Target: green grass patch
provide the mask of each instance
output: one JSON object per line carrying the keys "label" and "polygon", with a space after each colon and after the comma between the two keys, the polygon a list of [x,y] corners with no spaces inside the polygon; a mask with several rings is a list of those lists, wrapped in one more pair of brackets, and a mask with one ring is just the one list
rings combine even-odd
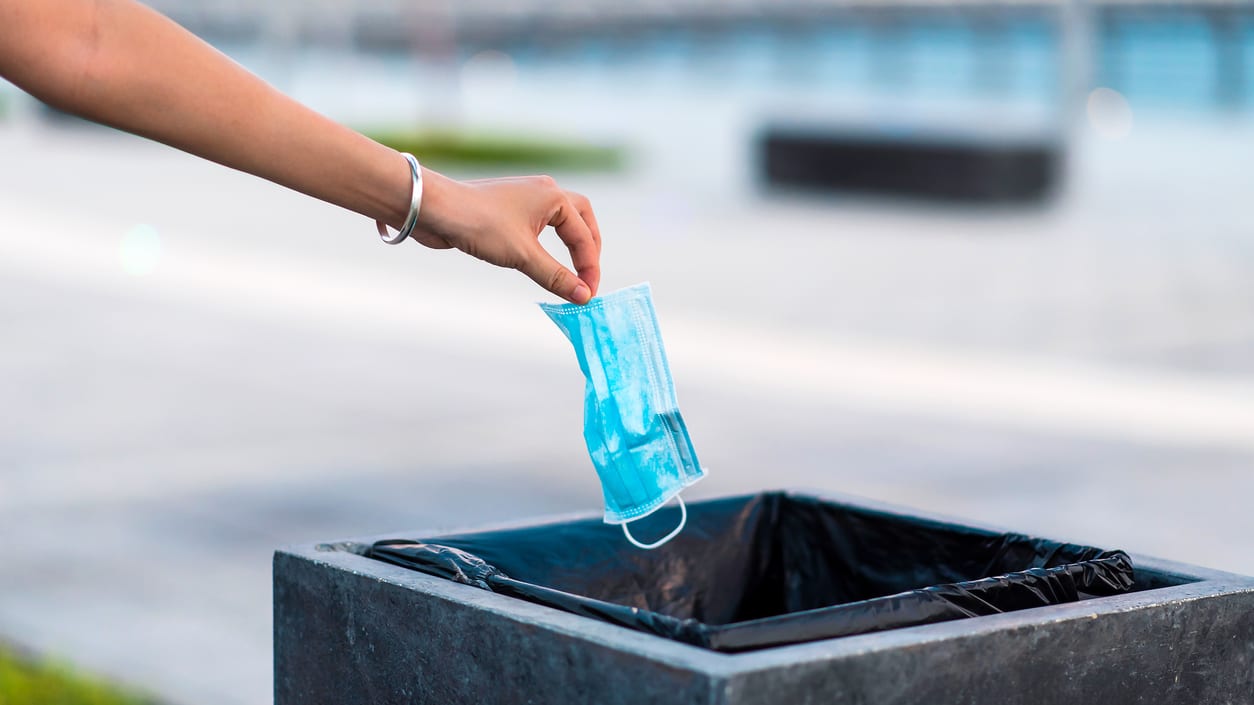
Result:
{"label": "green grass patch", "polygon": [[451,131],[429,131],[415,132],[393,131],[365,132],[378,142],[400,151],[412,153],[425,164],[449,166],[478,167],[506,167],[520,169],[566,171],[612,171],[620,169],[624,163],[623,149],[617,147],[539,138]]}
{"label": "green grass patch", "polygon": [[0,647],[0,705],[156,705],[154,701],[81,673],[66,665],[50,661],[38,661],[26,658]]}

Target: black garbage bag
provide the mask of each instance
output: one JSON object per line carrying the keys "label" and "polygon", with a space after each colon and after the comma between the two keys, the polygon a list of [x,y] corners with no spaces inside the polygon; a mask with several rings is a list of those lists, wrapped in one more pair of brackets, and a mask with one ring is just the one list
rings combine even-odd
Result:
{"label": "black garbage bag", "polygon": [[[733,652],[1006,612],[1123,592],[1132,586],[1132,566],[1127,554],[1012,534],[1003,534],[823,500],[800,494],[774,492],[690,504],[687,528],[677,538],[655,551],[641,551],[624,542],[619,527],[589,520],[417,540],[394,539],[375,542],[369,556],[466,584],[718,651]],[[673,507],[660,511],[659,524],[678,521]]]}

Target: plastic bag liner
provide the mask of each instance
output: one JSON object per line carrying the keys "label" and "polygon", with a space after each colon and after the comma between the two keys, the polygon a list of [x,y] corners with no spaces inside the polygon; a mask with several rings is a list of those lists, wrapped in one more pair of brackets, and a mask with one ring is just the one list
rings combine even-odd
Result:
{"label": "plastic bag liner", "polygon": [[[1012,534],[1004,534],[824,500],[800,494],[775,492],[689,504],[688,530],[657,551],[640,551],[622,541],[617,527],[586,520],[418,540],[396,539],[375,542],[368,555],[391,563],[565,611],[722,652],[734,652],[1020,610],[1124,592],[1132,585],[1132,564],[1127,554]],[[676,520],[674,507],[659,511],[659,525]]]}

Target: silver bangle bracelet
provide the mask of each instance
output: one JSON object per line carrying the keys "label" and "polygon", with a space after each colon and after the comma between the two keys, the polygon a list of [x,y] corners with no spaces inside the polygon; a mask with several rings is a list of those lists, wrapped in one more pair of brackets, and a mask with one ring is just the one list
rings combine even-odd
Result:
{"label": "silver bangle bracelet", "polygon": [[410,208],[407,216],[401,228],[395,234],[389,235],[386,225],[381,221],[376,221],[378,232],[383,242],[392,245],[401,243],[411,235],[417,223],[422,201],[423,189],[422,174],[420,164],[414,156],[408,153],[401,153],[409,163],[412,177],[412,187]]}

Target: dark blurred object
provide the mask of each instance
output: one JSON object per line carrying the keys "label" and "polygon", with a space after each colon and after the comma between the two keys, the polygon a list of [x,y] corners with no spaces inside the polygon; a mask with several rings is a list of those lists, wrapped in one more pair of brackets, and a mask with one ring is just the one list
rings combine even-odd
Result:
{"label": "dark blurred object", "polygon": [[[1087,596],[1120,594],[1132,585],[1132,564],[1125,554],[1013,534],[1001,534],[917,519],[790,494],[768,493],[691,504],[687,529],[670,543],[654,551],[641,551],[624,542],[617,527],[591,520],[420,541],[388,540],[375,543],[369,556],[459,582],[714,650],[733,652],[966,618],[1076,601]],[[676,524],[675,508],[659,512],[661,523]]]}
{"label": "dark blurred object", "polygon": [[846,192],[892,194],[942,200],[989,203],[1041,202],[1052,195],[1063,172],[1064,148],[1057,142],[992,138],[985,140],[931,136],[883,137],[841,130],[826,132],[810,128],[771,128],[765,131],[759,144],[762,171],[768,185]]}

